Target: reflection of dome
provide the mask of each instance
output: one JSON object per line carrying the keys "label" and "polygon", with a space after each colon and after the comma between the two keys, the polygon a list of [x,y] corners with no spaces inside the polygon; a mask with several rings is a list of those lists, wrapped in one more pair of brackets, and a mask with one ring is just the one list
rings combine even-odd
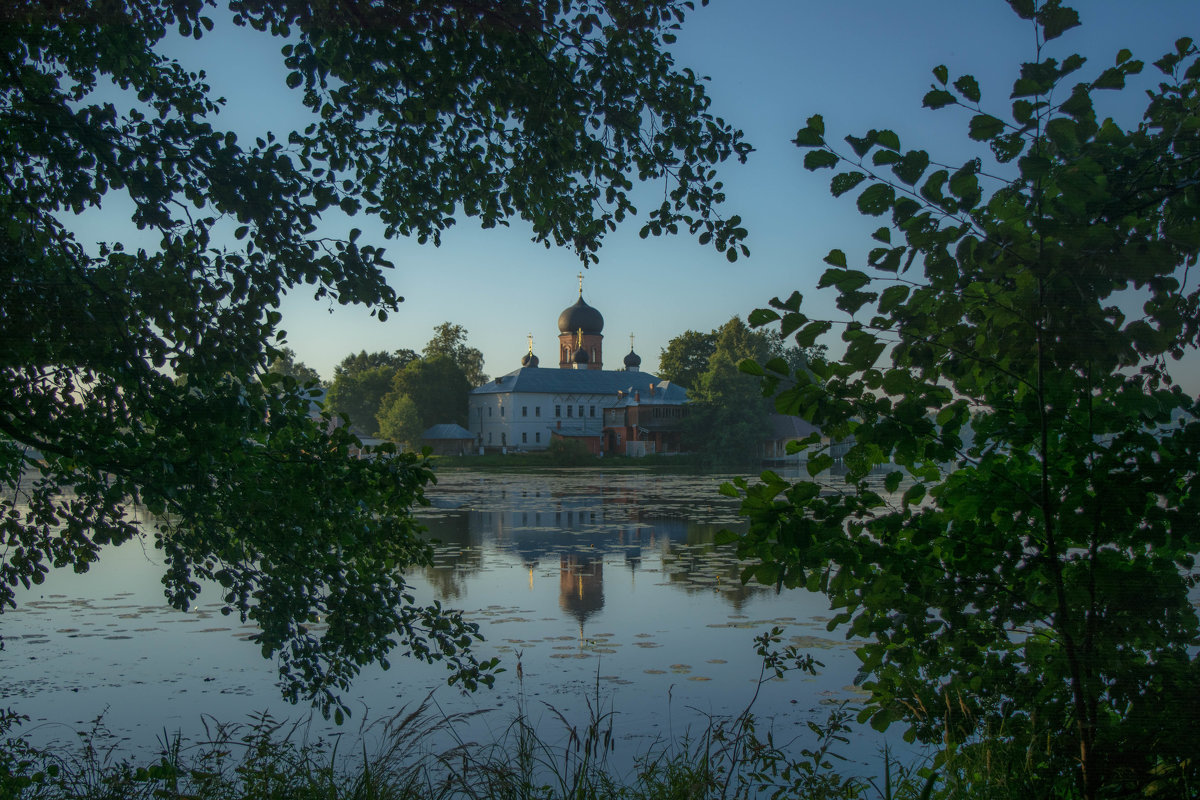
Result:
{"label": "reflection of dome", "polygon": [[624,357],[624,365],[628,368],[636,368],[641,366],[641,358],[631,349],[630,353]]}
{"label": "reflection of dome", "polygon": [[538,367],[539,361],[538,357],[530,351],[520,360],[523,367]]}
{"label": "reflection of dome", "polygon": [[585,365],[589,363],[589,356],[581,345],[575,352],[572,358],[573,363],[581,365]]}
{"label": "reflection of dome", "polygon": [[605,601],[603,588],[603,558],[597,554],[564,553],[560,557],[560,591],[559,604],[563,611],[572,616],[582,625],[588,618],[604,607]]}
{"label": "reflection of dome", "polygon": [[582,329],[582,334],[599,334],[603,331],[604,321],[600,312],[587,304],[580,296],[576,303],[561,313],[558,322],[558,328],[561,333],[575,333]]}

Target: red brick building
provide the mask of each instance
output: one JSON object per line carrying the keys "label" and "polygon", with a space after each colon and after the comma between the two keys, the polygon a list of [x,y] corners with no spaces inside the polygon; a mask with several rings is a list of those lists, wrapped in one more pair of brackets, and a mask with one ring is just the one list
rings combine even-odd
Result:
{"label": "red brick building", "polygon": [[655,453],[681,453],[681,438],[682,422],[687,412],[685,391],[669,381],[648,382],[645,388],[634,388],[630,391],[619,392],[617,402],[604,410],[603,432],[605,452],[614,454],[640,456]]}

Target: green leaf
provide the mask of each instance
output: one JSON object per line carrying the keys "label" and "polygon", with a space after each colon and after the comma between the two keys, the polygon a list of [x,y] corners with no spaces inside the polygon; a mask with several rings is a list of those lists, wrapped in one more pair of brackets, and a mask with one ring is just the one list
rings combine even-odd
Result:
{"label": "green leaf", "polygon": [[909,286],[902,284],[890,286],[881,293],[878,308],[879,312],[885,314],[889,313],[898,307],[906,300],[911,290]]}
{"label": "green leaf", "polygon": [[743,373],[755,376],[764,376],[765,372],[762,366],[756,361],[752,359],[744,359],[738,363],[738,370]]}
{"label": "green leaf", "polygon": [[1036,5],[1035,0],[1008,0],[1010,6],[1022,19],[1033,20],[1036,13]]}
{"label": "green leaf", "polygon": [[889,129],[872,130],[869,135],[878,146],[895,151],[900,151],[900,141],[897,134],[893,131]]}
{"label": "green leaf", "polygon": [[849,172],[847,173],[841,173],[833,177],[830,188],[831,193],[834,197],[838,197],[853,189],[866,178],[866,174],[859,172]]}
{"label": "green leaf", "polygon": [[1044,39],[1050,41],[1060,36],[1066,31],[1081,24],[1078,12],[1071,8],[1063,6],[1056,2],[1047,2],[1042,6],[1037,15],[1038,22],[1042,27]]}
{"label": "green leaf", "polygon": [[1039,180],[1048,176],[1052,165],[1048,158],[1038,153],[1033,153],[1019,159],[1018,164],[1023,178],[1030,181],[1034,181]]}
{"label": "green leaf", "polygon": [[1079,145],[1079,139],[1077,133],[1077,123],[1070,119],[1062,117],[1049,120],[1046,127],[1046,136],[1062,150],[1075,150]]}
{"label": "green leaf", "polygon": [[963,75],[954,82],[954,86],[965,98],[974,103],[978,103],[981,99],[981,93],[978,83],[974,77],[970,75]]}
{"label": "green leaf", "polygon": [[836,166],[840,160],[834,153],[826,150],[813,150],[805,154],[804,163],[805,168],[811,171],[823,168],[828,168]]}
{"label": "green leaf", "polygon": [[976,141],[987,141],[1004,131],[1005,126],[1002,120],[987,114],[981,114],[973,117],[969,124],[969,136]]}
{"label": "green leaf", "polygon": [[940,65],[933,68],[933,74],[938,82],[944,86],[948,80],[948,68],[944,65]]}
{"label": "green leaf", "polygon": [[808,119],[806,127],[799,130],[794,140],[795,144],[800,147],[819,147],[824,145],[824,124],[821,115],[814,115]]}
{"label": "green leaf", "polygon": [[832,249],[823,260],[825,263],[835,267],[845,268],[847,264],[845,253],[839,249]]}
{"label": "green leaf", "polygon": [[769,309],[760,309],[762,308],[751,311],[747,318],[748,324],[752,327],[760,327],[780,319],[780,315],[776,312]]}
{"label": "green leaf", "polygon": [[908,185],[915,185],[920,179],[931,162],[928,153],[923,150],[914,150],[907,152],[904,156],[893,168],[893,173],[904,183]]}
{"label": "green leaf", "polygon": [[819,320],[815,320],[806,324],[796,335],[796,342],[799,347],[811,347],[815,345],[817,339],[829,331],[832,327],[832,323],[828,321]]}
{"label": "green leaf", "polygon": [[877,183],[870,186],[861,193],[856,204],[861,213],[871,216],[879,216],[885,213],[891,208],[895,198],[895,191],[889,184]]}
{"label": "green leaf", "polygon": [[1125,86],[1125,73],[1123,69],[1116,67],[1105,69],[1098,78],[1092,84],[1092,88],[1097,89],[1123,89]]}
{"label": "green leaf", "polygon": [[933,89],[926,94],[923,99],[923,106],[933,109],[938,109],[956,103],[955,96],[946,90],[938,89]]}
{"label": "green leaf", "polygon": [[807,463],[806,470],[810,476],[815,476],[828,469],[833,466],[834,462],[832,457],[825,453],[821,453],[810,458]]}
{"label": "green leaf", "polygon": [[874,139],[869,133],[868,136],[861,138],[847,135],[844,140],[849,143],[855,155],[861,158],[869,151],[874,144]]}

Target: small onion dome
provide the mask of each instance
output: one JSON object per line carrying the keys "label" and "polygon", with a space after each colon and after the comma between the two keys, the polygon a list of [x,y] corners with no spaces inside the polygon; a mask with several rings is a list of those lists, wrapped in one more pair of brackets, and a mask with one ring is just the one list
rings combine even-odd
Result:
{"label": "small onion dome", "polygon": [[632,369],[640,367],[641,363],[641,358],[632,350],[624,358],[624,364],[627,369]]}
{"label": "small onion dome", "polygon": [[539,363],[538,357],[531,351],[521,358],[521,366],[532,368],[538,367]]}
{"label": "small onion dome", "polygon": [[580,296],[576,303],[562,312],[558,320],[558,328],[561,333],[575,333],[581,329],[584,334],[599,334],[603,331],[604,321],[600,312],[586,303]]}
{"label": "small onion dome", "polygon": [[572,362],[579,365],[585,365],[589,363],[589,356],[585,350],[581,345],[575,352],[572,358]]}

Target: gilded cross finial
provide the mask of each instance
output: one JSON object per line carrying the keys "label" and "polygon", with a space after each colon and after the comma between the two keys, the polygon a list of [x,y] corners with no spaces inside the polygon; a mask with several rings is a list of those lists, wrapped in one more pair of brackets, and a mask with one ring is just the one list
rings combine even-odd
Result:
{"label": "gilded cross finial", "polygon": [[532,354],[533,352],[533,338],[531,333],[528,333],[528,343],[529,353]]}
{"label": "gilded cross finial", "polygon": [[631,352],[634,350],[634,334],[632,333],[630,334]]}
{"label": "gilded cross finial", "polygon": [[580,348],[582,347],[582,328],[580,327],[577,331],[577,347]]}
{"label": "gilded cross finial", "polygon": [[582,292],[583,280],[584,276],[582,272],[578,273],[579,285],[579,292],[581,298]]}

